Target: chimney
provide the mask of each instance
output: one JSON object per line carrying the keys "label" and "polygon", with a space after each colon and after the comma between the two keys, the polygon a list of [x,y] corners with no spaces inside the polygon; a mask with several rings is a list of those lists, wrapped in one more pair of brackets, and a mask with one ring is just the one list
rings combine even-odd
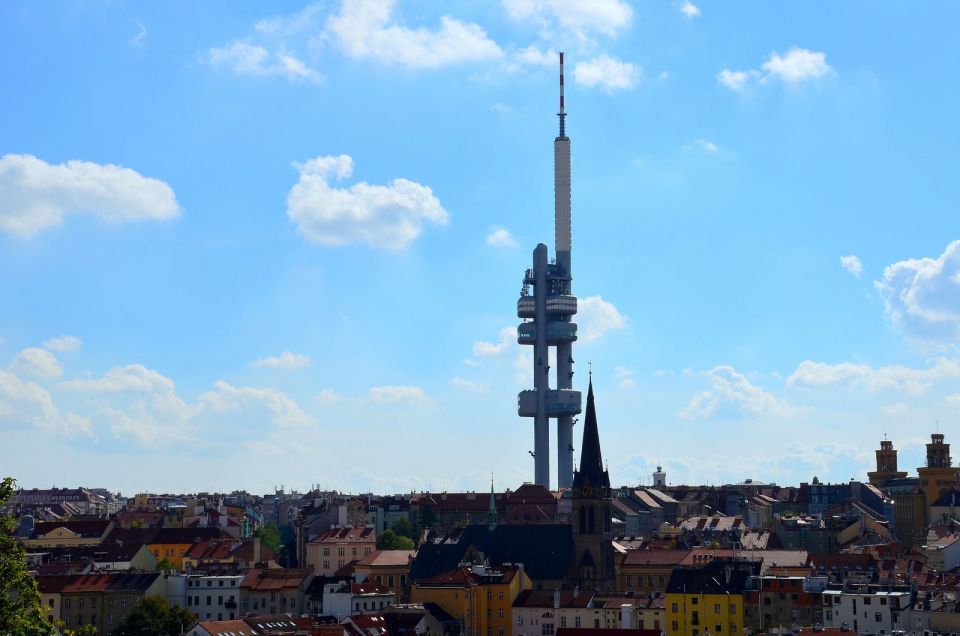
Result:
{"label": "chimney", "polygon": [[632,605],[628,604],[621,604],[621,628],[629,630],[629,629],[633,629],[632,620]]}
{"label": "chimney", "polygon": [[553,605],[555,610],[559,609],[560,605],[560,592],[557,588],[554,591]]}
{"label": "chimney", "polygon": [[253,563],[255,564],[260,562],[261,558],[261,541],[260,537],[254,537],[253,542]]}

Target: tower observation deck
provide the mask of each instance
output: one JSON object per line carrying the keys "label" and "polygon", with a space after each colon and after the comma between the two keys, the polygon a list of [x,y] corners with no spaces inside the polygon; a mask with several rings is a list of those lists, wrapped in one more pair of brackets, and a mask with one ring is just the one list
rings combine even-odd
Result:
{"label": "tower observation deck", "polygon": [[[534,441],[535,483],[550,488],[550,419],[557,419],[557,487],[571,487],[573,479],[573,417],[581,412],[581,392],[572,389],[573,369],[572,344],[577,338],[577,324],[571,321],[577,310],[577,298],[572,294],[571,243],[570,144],[565,127],[563,53],[560,53],[560,89],[559,134],[554,141],[555,219],[555,261],[548,263],[548,247],[539,243],[533,253],[533,268],[526,271],[517,308],[518,317],[525,320],[517,328],[518,344],[533,346],[534,389],[521,391],[518,396],[518,415],[534,418]],[[555,388],[550,388],[551,347],[555,354]]]}

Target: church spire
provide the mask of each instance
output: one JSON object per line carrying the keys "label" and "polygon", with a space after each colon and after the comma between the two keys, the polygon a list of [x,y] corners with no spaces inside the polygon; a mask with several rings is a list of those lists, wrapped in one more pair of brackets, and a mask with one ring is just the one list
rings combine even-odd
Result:
{"label": "church spire", "polygon": [[604,468],[600,444],[591,374],[588,392],[585,423],[581,448],[581,456],[579,470],[575,478],[575,487],[586,479],[593,488],[610,488],[608,472]]}
{"label": "church spire", "polygon": [[491,487],[488,512],[488,529],[492,532],[498,524],[498,517],[496,505],[493,476],[491,474]]}

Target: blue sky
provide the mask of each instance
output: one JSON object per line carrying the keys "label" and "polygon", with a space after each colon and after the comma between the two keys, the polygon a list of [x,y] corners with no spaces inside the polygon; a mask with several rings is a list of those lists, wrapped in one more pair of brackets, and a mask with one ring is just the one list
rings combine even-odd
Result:
{"label": "blue sky", "polygon": [[4,468],[27,486],[84,484],[139,491],[325,486],[352,492],[485,488],[491,472],[501,487],[532,479],[532,423],[516,416],[515,393],[531,384],[530,355],[514,344],[515,302],[536,242],[552,243],[552,141],[556,133],[557,51],[566,50],[568,128],[573,150],[573,289],[581,299],[576,385],[585,390],[586,362],[592,360],[603,449],[616,483],[645,483],[661,461],[671,483],[727,483],[748,478],[786,483],[862,478],[885,432],[901,451],[901,466],[913,470],[922,463],[922,443],[937,427],[960,444],[960,233],[957,226],[958,93],[952,28],[960,11],[953,3],[837,3],[817,7],[761,3],[510,0],[489,3],[356,1],[162,4],[87,1],[55,3],[6,2],[0,11],[0,334],[0,426],[8,446]]}

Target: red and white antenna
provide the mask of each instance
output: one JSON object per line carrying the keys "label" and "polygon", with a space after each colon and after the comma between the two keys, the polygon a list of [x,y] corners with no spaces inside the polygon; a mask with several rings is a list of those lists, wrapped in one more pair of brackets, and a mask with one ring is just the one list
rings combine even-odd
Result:
{"label": "red and white antenna", "polygon": [[560,122],[559,138],[565,138],[565,117],[566,115],[564,105],[564,52],[559,52],[560,68],[560,109],[558,114]]}

